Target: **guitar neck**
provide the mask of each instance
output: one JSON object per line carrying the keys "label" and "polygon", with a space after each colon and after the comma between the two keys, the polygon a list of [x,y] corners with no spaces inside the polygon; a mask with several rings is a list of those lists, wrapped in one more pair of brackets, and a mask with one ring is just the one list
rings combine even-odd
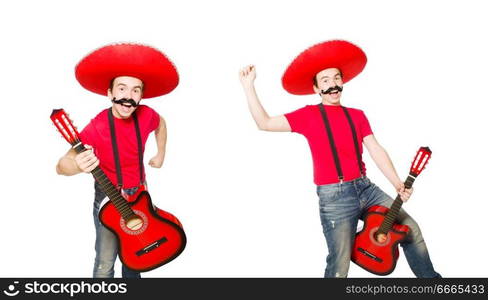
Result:
{"label": "guitar neck", "polygon": [[[103,171],[98,165],[94,170],[90,171],[95,179],[100,185],[102,190],[109,199],[114,205],[119,213],[123,218],[124,220],[128,220],[130,218],[134,215],[133,211],[126,200],[122,196],[119,191],[112,183]],[[76,152],[80,153],[87,150],[82,143],[80,143],[73,147]]]}
{"label": "guitar neck", "polygon": [[[399,194],[398,194],[390,208],[378,230],[378,233],[386,234],[391,230],[396,219],[402,206],[403,202]],[[406,189],[410,189],[412,186],[416,178],[416,176],[414,173],[410,173],[404,183]]]}

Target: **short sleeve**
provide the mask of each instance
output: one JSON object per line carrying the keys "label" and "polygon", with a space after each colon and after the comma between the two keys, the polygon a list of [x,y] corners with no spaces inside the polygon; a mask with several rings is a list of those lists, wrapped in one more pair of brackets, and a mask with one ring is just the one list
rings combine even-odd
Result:
{"label": "short sleeve", "polygon": [[362,138],[363,138],[367,136],[373,134],[370,124],[366,116],[363,111],[360,110],[359,117],[359,123],[360,131]]}
{"label": "short sleeve", "polygon": [[309,111],[308,107],[304,107],[289,113],[285,114],[285,116],[289,124],[292,131],[297,133],[304,134],[306,130],[308,122]]}
{"label": "short sleeve", "polygon": [[140,105],[137,110],[136,112],[138,117],[139,122],[145,125],[142,125],[147,131],[149,133],[155,130],[159,127],[160,120],[160,116],[159,115],[155,110],[148,106],[144,105]]}
{"label": "short sleeve", "polygon": [[155,130],[159,127],[160,119],[160,117],[158,113],[154,110],[150,108],[151,114],[150,130],[151,132]]}

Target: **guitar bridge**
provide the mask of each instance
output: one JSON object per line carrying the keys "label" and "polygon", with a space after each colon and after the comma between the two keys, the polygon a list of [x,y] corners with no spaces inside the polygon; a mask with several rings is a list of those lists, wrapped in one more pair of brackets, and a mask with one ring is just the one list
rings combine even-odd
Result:
{"label": "guitar bridge", "polygon": [[136,252],[136,255],[139,256],[146,254],[153,250],[157,248],[163,243],[167,241],[167,239],[168,238],[164,237],[160,239],[145,247]]}
{"label": "guitar bridge", "polygon": [[370,258],[376,261],[381,263],[382,262],[384,261],[380,258],[369,252],[362,248],[358,247],[358,251]]}

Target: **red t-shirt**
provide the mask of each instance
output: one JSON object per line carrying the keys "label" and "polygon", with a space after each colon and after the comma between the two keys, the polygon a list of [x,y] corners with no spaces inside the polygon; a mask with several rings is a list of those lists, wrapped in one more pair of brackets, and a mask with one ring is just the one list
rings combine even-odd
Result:
{"label": "red t-shirt", "polygon": [[[314,181],[316,185],[321,185],[335,183],[339,182],[338,176],[334,160],[324,122],[318,105],[309,105],[285,115],[293,132],[299,133],[305,136],[309,144],[312,154],[314,169]],[[331,128],[345,181],[353,180],[361,176],[357,161],[353,137],[349,123],[345,114],[341,106],[324,105]],[[363,138],[373,133],[364,112],[358,109],[348,108],[356,130],[361,155],[363,151],[362,143]],[[362,166],[366,172],[365,164],[361,161]]]}
{"label": "red t-shirt", "polygon": [[[124,189],[135,187],[139,185],[140,181],[139,168],[138,145],[135,127],[133,118],[121,119],[114,117],[114,122],[120,161],[123,185]],[[81,131],[80,138],[83,143],[93,146],[95,150],[95,154],[99,159],[101,168],[114,185],[117,185],[117,178],[112,146],[110,128],[107,110],[103,110]],[[137,116],[139,124],[142,142],[143,152],[149,134],[159,126],[160,118],[158,113],[146,105],[139,105],[135,112]]]}

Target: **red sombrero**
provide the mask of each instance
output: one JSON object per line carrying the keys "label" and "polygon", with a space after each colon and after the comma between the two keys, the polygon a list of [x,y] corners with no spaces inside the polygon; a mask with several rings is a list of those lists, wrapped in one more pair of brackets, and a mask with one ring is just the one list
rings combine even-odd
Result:
{"label": "red sombrero", "polygon": [[107,90],[112,79],[119,76],[128,76],[135,77],[143,81],[144,85],[144,89],[143,98],[150,98],[160,96],[169,93],[178,85],[179,77],[176,68],[170,60],[160,51],[152,47],[140,44],[126,43],[121,43],[104,46],[90,53],[79,62],[75,68],[75,74],[76,78],[83,87],[92,92],[103,95],[107,95]]}
{"label": "red sombrero", "polygon": [[347,41],[341,40],[332,40],[317,44],[307,49],[298,55],[288,67],[285,72],[282,78],[282,85],[289,93],[299,95],[313,94],[313,79],[316,74],[325,69],[330,68],[338,68],[343,73],[343,82],[345,83],[353,78],[363,70],[366,64],[367,60],[365,53],[357,46]]}

